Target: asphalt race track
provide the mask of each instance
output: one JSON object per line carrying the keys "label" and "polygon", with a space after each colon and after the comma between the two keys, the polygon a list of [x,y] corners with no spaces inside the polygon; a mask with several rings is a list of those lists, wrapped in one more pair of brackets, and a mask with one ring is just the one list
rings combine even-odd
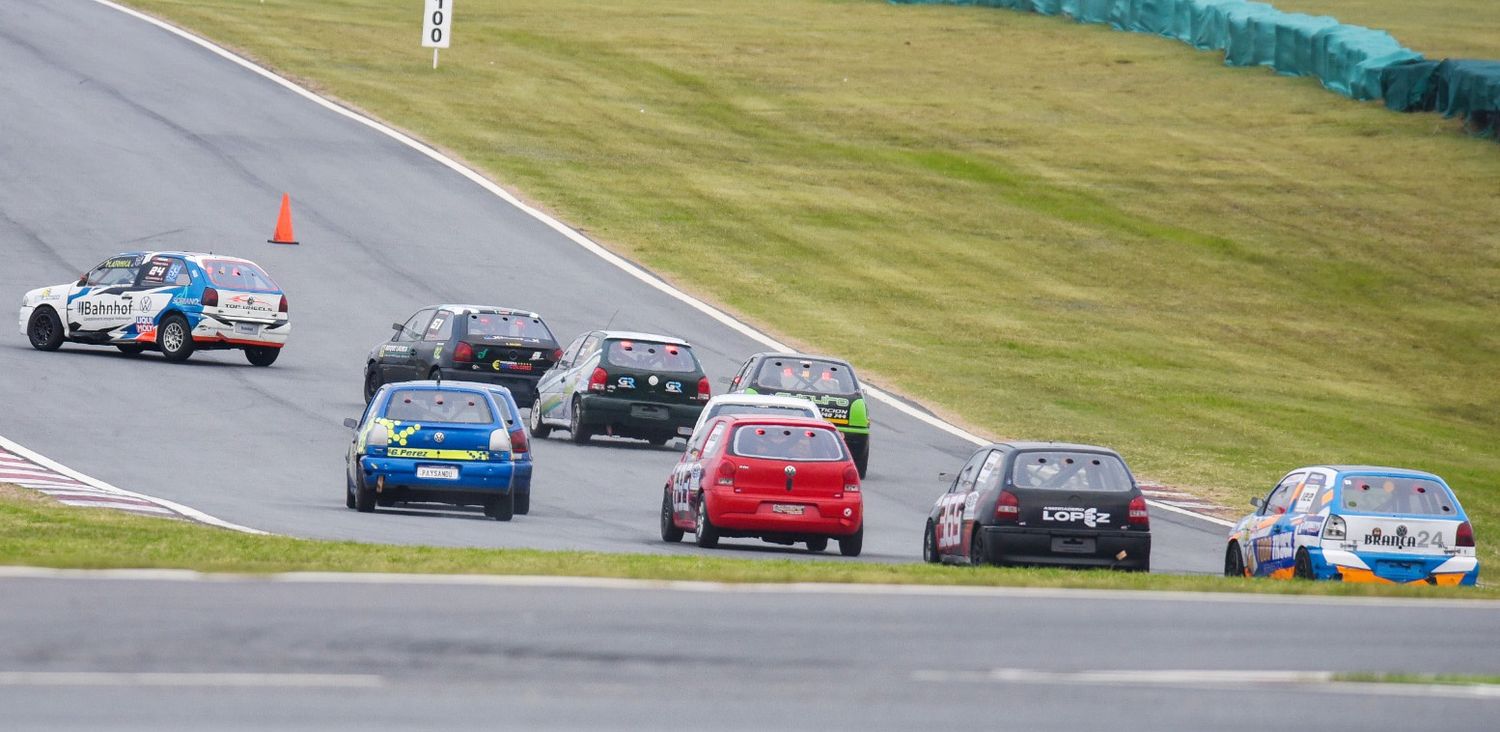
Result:
{"label": "asphalt race track", "polygon": [[1492,645],[1500,620],[1494,603],[1382,601],[1209,595],[1190,599],[1151,594],[1004,591],[847,594],[845,590],[566,587],[239,581],[179,581],[0,578],[0,658],[15,659],[0,670],[0,710],[9,729],[408,729],[465,728],[797,730],[809,729],[1236,730],[1300,727],[1333,730],[1490,728],[1500,701],[1450,686],[1315,684],[1288,674],[1321,671],[1497,674],[1500,665]]}
{"label": "asphalt race track", "polygon": [[[340,421],[361,411],[361,370],[368,349],[419,307],[441,301],[505,304],[539,310],[564,342],[614,317],[614,327],[670,333],[692,341],[717,388],[757,343],[627,275],[471,182],[415,151],[147,23],[92,2],[9,1],[0,4],[0,296],[14,313],[25,290],[68,281],[109,255],[136,247],[205,250],[255,259],[288,291],[294,333],[280,360],[270,369],[250,367],[238,351],[199,353],[186,365],[167,364],[156,353],[130,359],[109,348],[66,345],[56,353],[35,352],[11,322],[0,337],[0,433],[55,460],[121,487],[173,500],[241,525],[298,536],[417,544],[696,553],[689,544],[667,547],[656,537],[660,491],[678,451],[629,442],[580,448],[556,439],[538,441],[532,514],[501,525],[476,511],[419,512],[396,509],[363,516],[343,508],[343,455],[350,437]],[[876,402],[870,477],[866,483],[866,561],[918,561],[925,513],[941,489],[934,476],[960,467],[971,445]],[[1214,572],[1221,567],[1223,529],[1206,522],[1155,510],[1153,566],[1159,571]],[[291,192],[299,247],[267,244],[282,191]],[[725,555],[754,557],[806,556],[757,542],[730,541]]]}

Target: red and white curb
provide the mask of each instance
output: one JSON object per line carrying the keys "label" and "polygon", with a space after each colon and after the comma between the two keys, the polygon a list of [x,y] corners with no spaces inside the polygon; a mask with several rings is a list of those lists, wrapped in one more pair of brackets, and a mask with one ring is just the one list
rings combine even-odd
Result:
{"label": "red and white curb", "polygon": [[65,505],[96,508],[106,508],[153,516],[183,519],[246,533],[262,534],[266,532],[227,522],[197,510],[171,501],[121,489],[67,467],[0,436],[0,483],[10,483],[49,495]]}

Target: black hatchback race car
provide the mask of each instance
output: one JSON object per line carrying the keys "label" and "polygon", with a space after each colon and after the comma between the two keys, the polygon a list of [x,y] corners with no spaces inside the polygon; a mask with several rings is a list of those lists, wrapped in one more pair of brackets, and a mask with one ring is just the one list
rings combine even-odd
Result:
{"label": "black hatchback race car", "polygon": [[584,444],[596,434],[641,438],[659,446],[678,436],[689,436],[705,404],[711,397],[711,387],[689,344],[681,339],[655,334],[614,331],[595,331],[579,336],[564,352],[556,368],[541,381],[539,398],[531,412],[530,425],[534,436],[541,439],[557,428],[568,430],[574,443]]}
{"label": "black hatchback race car", "polygon": [[1110,448],[1075,444],[1014,442],[992,445],[978,449],[935,503],[924,531],[923,557],[928,562],[1011,565],[1060,565],[1149,571],[1151,537],[1146,503],[1122,457]]}
{"label": "black hatchback race car", "polygon": [[851,452],[860,477],[866,476],[870,446],[870,422],[864,393],[851,365],[843,360],[807,354],[765,352],[756,354],[747,359],[730,382],[730,393],[740,393],[798,397],[808,399],[816,405],[825,420],[837,426]]}
{"label": "black hatchback race car", "polygon": [[394,336],[371,349],[365,366],[364,393],[367,402],[383,384],[403,381],[451,379],[495,384],[509,388],[519,408],[525,409],[535,403],[539,379],[556,363],[561,354],[554,336],[537,313],[501,307],[451,304],[423,308],[403,323],[393,323]]}

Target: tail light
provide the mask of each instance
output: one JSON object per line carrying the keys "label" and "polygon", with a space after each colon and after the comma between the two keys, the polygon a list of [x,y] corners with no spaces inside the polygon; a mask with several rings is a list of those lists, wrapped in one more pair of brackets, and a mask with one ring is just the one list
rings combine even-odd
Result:
{"label": "tail light", "polygon": [[1341,516],[1335,515],[1330,515],[1323,526],[1322,535],[1322,539],[1337,540],[1342,540],[1346,539],[1347,533],[1346,522]]}
{"label": "tail light", "polygon": [[279,303],[278,312],[284,314],[289,312],[288,300],[286,296],[282,295]]}
{"label": "tail light", "polygon": [[504,429],[499,429],[491,431],[488,448],[490,452],[511,452],[513,448],[510,432]]}
{"label": "tail light", "polygon": [[860,485],[858,471],[854,465],[848,465],[843,474],[844,492],[860,492]]}
{"label": "tail light", "polygon": [[205,288],[202,297],[202,303],[204,306],[217,307],[219,303],[217,290],[213,288]]}
{"label": "tail light", "polygon": [[453,360],[456,362],[473,362],[473,349],[470,344],[460,341],[454,349]]}
{"label": "tail light", "polygon": [[1455,544],[1458,547],[1474,547],[1475,545],[1472,526],[1469,521],[1465,521],[1458,526]]}
{"label": "tail light", "polygon": [[510,433],[510,438],[513,461],[522,459],[529,450],[529,439],[524,429],[518,429]]}
{"label": "tail light", "polygon": [[554,363],[559,362],[562,358],[563,353],[562,349],[558,348],[553,350],[551,354],[551,358]]}
{"label": "tail light", "polygon": [[1128,521],[1128,525],[1138,527],[1145,528],[1149,528],[1149,515],[1147,505],[1143,496],[1136,496],[1130,502],[1127,515]]}
{"label": "tail light", "polygon": [[367,436],[366,442],[367,446],[374,447],[384,447],[388,446],[389,440],[389,433],[388,428],[384,425],[378,423],[371,428]]}
{"label": "tail light", "polygon": [[1019,499],[1015,494],[1009,491],[1002,491],[999,495],[995,511],[995,521],[1000,522],[1017,522],[1019,518]]}
{"label": "tail light", "polygon": [[606,388],[606,382],[608,378],[607,372],[601,367],[596,367],[589,378],[588,391],[593,392],[604,392]]}
{"label": "tail light", "polygon": [[702,401],[707,401],[712,397],[709,379],[705,376],[700,378],[697,389],[697,400]]}
{"label": "tail light", "polygon": [[720,463],[717,473],[716,484],[722,486],[732,486],[734,483],[734,477],[736,469],[732,462],[726,460]]}

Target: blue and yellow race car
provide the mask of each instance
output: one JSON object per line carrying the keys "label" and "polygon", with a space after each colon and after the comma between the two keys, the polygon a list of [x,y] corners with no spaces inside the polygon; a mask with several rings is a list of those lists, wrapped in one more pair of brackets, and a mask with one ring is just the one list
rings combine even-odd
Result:
{"label": "blue and yellow race car", "polygon": [[529,437],[511,393],[503,387],[466,382],[412,381],[380,386],[360,420],[345,419],[345,425],[356,431],[346,458],[346,507],[372,513],[377,505],[390,506],[398,502],[428,502],[482,506],[489,517],[502,521],[529,512],[532,466]]}
{"label": "blue and yellow race car", "polygon": [[1472,524],[1448,485],[1438,476],[1426,472],[1389,467],[1324,465],[1299,468],[1286,475],[1265,498],[1251,499],[1257,511],[1241,519],[1228,536],[1224,573],[1229,576],[1258,576],[1385,583],[1424,583],[1438,585],[1474,585],[1479,575]]}

